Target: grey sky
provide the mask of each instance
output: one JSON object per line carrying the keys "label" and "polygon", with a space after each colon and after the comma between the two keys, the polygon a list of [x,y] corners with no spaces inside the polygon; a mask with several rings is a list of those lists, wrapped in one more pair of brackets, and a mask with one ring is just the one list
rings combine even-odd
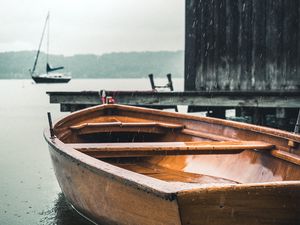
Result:
{"label": "grey sky", "polygon": [[48,10],[50,10],[51,17],[50,24],[50,53],[69,55],[87,53],[101,54],[106,52],[133,51],[180,50],[184,48],[184,0],[0,0],[0,52],[7,51],[32,50],[36,50],[41,34],[44,21]]}

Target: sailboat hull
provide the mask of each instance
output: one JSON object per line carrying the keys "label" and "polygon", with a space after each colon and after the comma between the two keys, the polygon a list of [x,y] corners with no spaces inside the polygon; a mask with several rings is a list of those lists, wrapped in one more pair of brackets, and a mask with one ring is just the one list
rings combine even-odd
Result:
{"label": "sailboat hull", "polygon": [[32,77],[33,80],[37,83],[67,83],[72,79],[70,78],[64,78],[66,77],[61,78],[45,77]]}

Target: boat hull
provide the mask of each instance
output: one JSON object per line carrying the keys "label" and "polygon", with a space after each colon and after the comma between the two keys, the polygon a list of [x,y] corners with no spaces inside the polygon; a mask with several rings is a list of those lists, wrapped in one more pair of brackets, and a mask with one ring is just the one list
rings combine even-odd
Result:
{"label": "boat hull", "polygon": [[[45,131],[44,136],[49,145],[50,153],[57,179],[66,198],[79,212],[99,224],[139,224],[226,225],[295,225],[300,224],[300,177],[299,150],[300,136],[291,133],[250,125],[215,119],[195,117],[188,115],[171,113],[133,107],[104,105],[80,111],[72,114],[55,124],[54,130],[56,136],[50,137],[50,131]],[[166,135],[159,146],[156,142],[149,142],[162,148],[165,140],[175,136],[181,141],[191,138],[188,134],[198,141],[205,139],[235,138],[239,140],[262,140],[271,143],[280,149],[264,150],[252,149],[235,154],[223,155],[165,155],[130,157],[123,163],[120,153],[111,156],[116,157],[107,159],[88,154],[97,152],[93,146],[97,146],[100,139],[107,141],[107,147],[103,148],[105,142],[101,143],[99,152],[108,151],[113,145],[113,137],[124,137],[120,131],[136,129],[136,121],[140,122],[139,135],[147,131],[149,124],[155,126],[150,128],[151,132],[158,132],[154,138],[162,136],[161,132],[171,126],[172,132]],[[83,139],[92,132],[109,132],[108,136],[93,136],[89,139]],[[278,159],[277,155],[285,150],[288,145],[295,153],[288,152]],[[181,136],[173,130],[179,127],[174,124],[184,125],[181,131]],[[79,144],[91,144],[81,151],[75,145]],[[157,127],[161,122],[165,122],[164,126],[161,131]],[[203,134],[200,129],[208,131],[212,135]],[[202,182],[204,178],[215,178],[207,182]],[[139,170],[134,170],[143,164],[147,166]],[[159,122],[146,123],[146,119]],[[130,145],[131,136],[125,145]],[[137,150],[132,145],[128,150]],[[120,149],[125,143],[118,143]],[[156,147],[156,153],[162,150]],[[174,150],[174,144],[183,142],[172,142]],[[148,153],[144,148],[144,154]],[[119,132],[114,135],[113,131]]]}
{"label": "boat hull", "polygon": [[66,198],[75,209],[95,223],[104,224],[159,225],[177,225],[181,224],[176,199],[171,199],[147,192],[136,185],[130,183],[125,179],[119,179],[113,175],[104,172],[100,170],[90,168],[90,166],[70,157],[51,145],[49,148],[52,161],[56,176],[60,186]]}
{"label": "boat hull", "polygon": [[39,77],[32,77],[32,78],[35,82],[36,83],[67,83],[72,79],[70,78],[55,78]]}
{"label": "boat hull", "polygon": [[291,184],[283,185],[279,183],[267,183],[265,184],[249,186],[249,185],[235,187],[217,188],[209,188],[205,190],[191,191],[179,194],[177,198],[180,210],[182,224],[197,225],[268,225],[296,225],[300,223],[300,211],[299,207],[300,201],[300,189],[299,184]]}
{"label": "boat hull", "polygon": [[247,225],[273,225],[277,224],[286,225],[295,225],[299,224],[300,218],[300,187],[298,183],[282,184],[278,182],[247,186],[232,186],[224,187],[202,188],[198,190],[175,193],[168,196],[162,196],[144,190],[136,184],[132,184],[126,178],[122,179],[95,168],[65,154],[55,147],[50,145],[49,149],[56,176],[63,193],[68,201],[73,205],[75,209],[88,218],[96,223],[103,224],[132,224],[159,225],[176,224],[189,225],[193,224],[198,225],[238,225],[242,224]]}

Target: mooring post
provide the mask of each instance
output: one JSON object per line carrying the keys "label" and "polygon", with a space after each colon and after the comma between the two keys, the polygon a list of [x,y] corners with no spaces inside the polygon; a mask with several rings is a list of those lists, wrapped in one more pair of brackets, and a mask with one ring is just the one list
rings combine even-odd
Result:
{"label": "mooring post", "polygon": [[168,82],[166,85],[155,85],[154,81],[154,77],[153,74],[150,74],[148,75],[149,77],[152,90],[155,90],[156,92],[157,88],[168,88],[171,90],[169,91],[174,91],[172,80],[171,76],[173,75],[169,74],[165,75],[167,76]]}
{"label": "mooring post", "polygon": [[294,132],[294,133],[299,134],[300,132],[299,133],[300,129],[300,108],[299,110],[298,115],[295,127]]}
{"label": "mooring post", "polygon": [[101,90],[103,91],[100,91],[101,95],[101,100],[102,104],[106,104],[106,96],[107,98],[105,90]]}
{"label": "mooring post", "polygon": [[149,77],[152,90],[156,90],[156,88],[154,82],[153,74],[150,74],[148,75]]}
{"label": "mooring post", "polygon": [[174,90],[173,87],[172,79],[171,76],[173,76],[169,73],[168,75],[167,73],[168,85],[168,86],[172,92]]}
{"label": "mooring post", "polygon": [[54,134],[53,125],[52,127],[52,122],[51,113],[49,112],[47,112],[49,126],[51,139],[52,137],[53,139],[55,135]]}

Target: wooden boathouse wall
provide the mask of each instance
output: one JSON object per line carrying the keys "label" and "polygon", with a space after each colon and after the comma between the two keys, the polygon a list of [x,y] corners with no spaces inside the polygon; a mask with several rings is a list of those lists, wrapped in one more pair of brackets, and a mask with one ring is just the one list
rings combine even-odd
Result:
{"label": "wooden boathouse wall", "polygon": [[282,90],[300,89],[300,0],[186,0],[186,28],[185,59],[185,91],[204,91],[209,90],[216,91],[239,90],[243,91],[258,90],[264,91],[273,90]]}

